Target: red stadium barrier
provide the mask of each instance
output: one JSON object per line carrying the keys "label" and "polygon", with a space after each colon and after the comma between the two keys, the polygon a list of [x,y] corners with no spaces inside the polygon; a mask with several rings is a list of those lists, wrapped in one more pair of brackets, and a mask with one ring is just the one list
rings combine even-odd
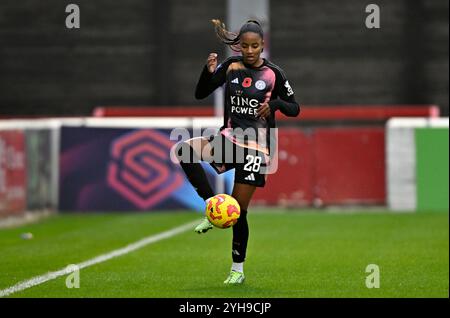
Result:
{"label": "red stadium barrier", "polygon": [[278,171],[268,177],[267,186],[256,190],[253,201],[255,204],[308,206],[360,204],[385,205],[385,155],[384,128],[320,128],[308,130],[303,130],[292,128],[279,128],[279,150]]}
{"label": "red stadium barrier", "polygon": [[323,128],[315,129],[313,137],[314,141],[315,197],[318,202],[328,205],[339,204],[385,204],[385,151],[384,128],[376,128]]}
{"label": "red stadium barrier", "polygon": [[213,107],[203,107],[181,106],[157,106],[149,107],[151,106],[141,107],[126,107],[128,106],[116,107],[112,106],[110,107],[104,106],[102,107],[96,107],[93,112],[93,116],[98,117],[156,117],[160,116],[169,117],[207,117],[214,116],[214,111]]}
{"label": "red stadium barrier", "polygon": [[20,215],[24,213],[26,206],[26,169],[25,138],[24,131],[14,130],[9,131],[0,131],[0,218],[13,215]]}
{"label": "red stadium barrier", "polygon": [[278,169],[275,174],[270,174],[267,179],[267,183],[266,187],[257,189],[254,195],[252,203],[266,205],[285,205],[308,206],[312,204],[314,197],[314,150],[313,139],[305,130],[301,130],[297,128],[280,128],[278,131]]}
{"label": "red stadium barrier", "polygon": [[[301,120],[318,121],[341,120],[358,120],[367,121],[386,120],[392,117],[439,117],[440,112],[438,106],[434,105],[374,105],[310,106],[306,105],[302,107],[302,114],[298,117],[287,117],[279,112],[276,113],[277,120],[287,120],[292,121]],[[93,116],[100,117],[129,117],[152,116],[185,117],[193,117],[214,116],[214,108],[211,106],[202,107],[196,106],[163,106],[153,107],[103,106],[94,108]]]}
{"label": "red stadium barrier", "polygon": [[277,119],[290,120],[299,120],[297,119],[314,121],[333,120],[351,120],[374,121],[386,120],[392,117],[439,117],[440,112],[438,106],[434,105],[410,105],[388,105],[390,106],[382,105],[355,105],[351,106],[329,106],[317,107],[319,106],[309,107],[305,106],[302,115],[299,117],[287,117],[277,111],[276,117]]}

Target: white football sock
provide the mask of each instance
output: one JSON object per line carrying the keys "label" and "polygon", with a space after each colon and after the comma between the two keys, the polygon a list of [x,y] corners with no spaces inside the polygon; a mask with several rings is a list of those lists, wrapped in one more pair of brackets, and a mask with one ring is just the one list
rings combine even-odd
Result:
{"label": "white football sock", "polygon": [[233,262],[232,265],[232,266],[231,270],[236,271],[242,273],[243,273],[243,268],[244,262],[238,263]]}

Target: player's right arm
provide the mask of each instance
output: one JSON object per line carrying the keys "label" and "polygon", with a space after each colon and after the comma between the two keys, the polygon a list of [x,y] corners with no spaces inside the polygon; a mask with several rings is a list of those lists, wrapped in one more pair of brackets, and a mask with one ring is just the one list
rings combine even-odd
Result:
{"label": "player's right arm", "polygon": [[217,88],[225,83],[226,77],[226,71],[229,65],[228,60],[220,65],[217,65],[217,53],[210,53],[207,59],[206,64],[203,69],[196,87],[195,94],[195,99],[202,99],[208,96]]}

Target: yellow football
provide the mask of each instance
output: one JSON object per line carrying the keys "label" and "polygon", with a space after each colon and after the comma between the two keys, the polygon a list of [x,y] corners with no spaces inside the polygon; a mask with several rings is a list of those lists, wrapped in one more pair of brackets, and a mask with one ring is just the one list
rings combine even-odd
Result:
{"label": "yellow football", "polygon": [[206,209],[206,215],[210,222],[215,226],[222,229],[227,228],[233,226],[237,222],[240,215],[240,208],[239,204],[236,199],[231,196],[227,194],[217,194],[209,200]]}

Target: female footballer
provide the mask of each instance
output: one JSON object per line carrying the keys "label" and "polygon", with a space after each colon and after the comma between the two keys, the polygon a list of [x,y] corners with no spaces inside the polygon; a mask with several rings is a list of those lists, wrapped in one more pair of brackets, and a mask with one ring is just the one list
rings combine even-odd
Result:
{"label": "female footballer", "polygon": [[[230,57],[218,65],[218,56],[215,52],[209,54],[197,85],[195,95],[197,99],[204,99],[220,86],[225,85],[224,123],[218,134],[209,138],[204,137],[194,138],[179,143],[175,151],[181,166],[190,182],[198,193],[206,202],[215,195],[199,161],[208,161],[219,174],[235,168],[235,176],[232,196],[240,203],[241,213],[237,223],[233,227],[232,250],[232,268],[224,284],[241,284],[245,278],[243,268],[249,234],[247,219],[247,210],[256,187],[264,187],[267,175],[267,169],[275,151],[276,139],[271,132],[275,127],[275,112],[280,111],[287,116],[296,117],[300,112],[300,105],[295,101],[294,93],[282,69],[261,56],[264,48],[264,37],[262,27],[257,21],[249,20],[241,28],[238,34],[228,31],[220,20],[212,20],[216,34],[221,41],[241,55]],[[194,230],[199,233],[205,233],[213,227],[206,217]]]}

